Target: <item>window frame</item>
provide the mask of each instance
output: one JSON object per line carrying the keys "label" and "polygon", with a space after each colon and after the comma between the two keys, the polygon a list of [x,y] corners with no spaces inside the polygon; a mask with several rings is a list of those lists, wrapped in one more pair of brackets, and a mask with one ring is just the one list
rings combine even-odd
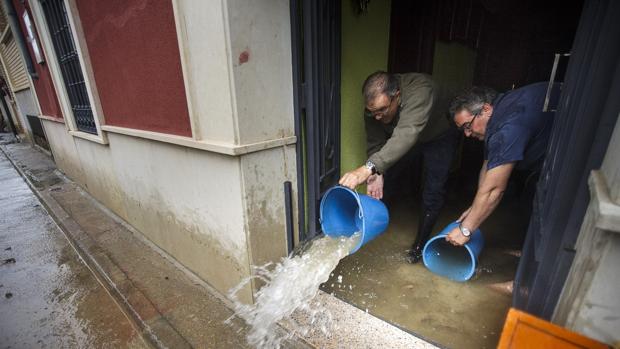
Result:
{"label": "window frame", "polygon": [[66,9],[70,28],[83,76],[88,97],[90,102],[97,133],[97,135],[79,130],[76,123],[68,93],[65,86],[61,68],[56,55],[46,16],[41,4],[37,1],[30,1],[32,16],[38,31],[43,51],[48,64],[53,83],[56,90],[68,133],[75,137],[81,138],[101,144],[109,144],[108,138],[106,133],[101,126],[105,124],[104,114],[103,114],[86,44],[77,10],[75,0],[62,0]]}

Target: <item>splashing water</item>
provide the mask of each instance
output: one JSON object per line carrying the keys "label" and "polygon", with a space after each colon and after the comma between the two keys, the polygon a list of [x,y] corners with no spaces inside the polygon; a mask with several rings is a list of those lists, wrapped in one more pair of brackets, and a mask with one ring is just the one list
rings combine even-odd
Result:
{"label": "splashing water", "polygon": [[[328,280],[331,272],[337,265],[340,260],[346,256],[358,245],[361,234],[357,233],[349,237],[330,238],[325,236],[315,240],[299,255],[291,255],[275,265],[269,263],[263,266],[253,267],[254,275],[244,280],[229,292],[229,296],[234,302],[235,315],[243,319],[250,328],[247,338],[249,344],[258,348],[280,348],[282,341],[290,338],[296,334],[306,335],[314,330],[319,330],[326,335],[333,330],[333,325],[331,315],[318,301],[313,300],[318,291],[320,285]],[[266,284],[255,294],[255,304],[249,305],[241,303],[237,297],[237,292],[253,279],[259,279]],[[305,313],[309,317],[312,327],[299,325],[291,316],[294,311]],[[279,331],[278,322],[285,322],[290,331],[286,333]]]}

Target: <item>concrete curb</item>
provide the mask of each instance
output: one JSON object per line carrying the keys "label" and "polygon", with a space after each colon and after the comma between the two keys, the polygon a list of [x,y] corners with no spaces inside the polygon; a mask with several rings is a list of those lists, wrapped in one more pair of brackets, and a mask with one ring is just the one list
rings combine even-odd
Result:
{"label": "concrete curb", "polygon": [[[58,186],[44,190],[38,189],[23,170],[1,145],[0,149],[27,184],[60,229],[76,252],[95,276],[100,283],[109,293],[138,330],[147,343],[156,348],[169,348],[169,343],[174,343],[174,348],[192,348],[191,344],[184,338],[177,331],[138,288],[133,284],[118,265],[112,261],[98,245],[60,205],[50,194],[50,191],[58,190]],[[140,304],[140,309],[148,309],[151,313],[156,313],[159,317],[153,326],[149,325],[137,310],[136,304]],[[116,282],[109,276],[113,273],[124,276],[122,282]],[[72,185],[64,180],[61,186],[68,186]]]}

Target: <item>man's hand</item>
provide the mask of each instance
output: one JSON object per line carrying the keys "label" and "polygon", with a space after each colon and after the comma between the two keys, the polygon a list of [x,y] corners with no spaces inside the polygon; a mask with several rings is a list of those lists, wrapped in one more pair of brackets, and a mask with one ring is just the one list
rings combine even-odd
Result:
{"label": "man's hand", "polygon": [[467,237],[463,235],[459,227],[457,226],[450,231],[446,237],[445,240],[455,246],[462,246],[470,240],[470,237]]}
{"label": "man's hand", "polygon": [[366,166],[362,166],[352,171],[345,173],[341,178],[339,182],[340,185],[347,187],[353,190],[359,185],[363,183],[371,176],[372,172]]}
{"label": "man's hand", "polygon": [[383,190],[384,180],[383,175],[376,174],[370,176],[367,181],[367,194],[372,197],[376,199],[382,199],[383,195]]}

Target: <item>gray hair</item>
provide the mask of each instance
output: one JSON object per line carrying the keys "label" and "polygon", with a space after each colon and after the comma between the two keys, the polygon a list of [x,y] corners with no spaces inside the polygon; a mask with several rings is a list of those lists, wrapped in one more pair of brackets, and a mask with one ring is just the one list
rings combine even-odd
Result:
{"label": "gray hair", "polygon": [[362,88],[362,92],[366,104],[382,94],[386,94],[389,98],[395,96],[400,87],[399,82],[395,75],[382,71],[377,71],[367,77]]}
{"label": "gray hair", "polygon": [[481,113],[485,103],[492,105],[493,101],[497,95],[496,91],[487,87],[473,87],[456,96],[449,107],[450,118],[454,118],[455,115],[463,110],[470,112],[473,116]]}

